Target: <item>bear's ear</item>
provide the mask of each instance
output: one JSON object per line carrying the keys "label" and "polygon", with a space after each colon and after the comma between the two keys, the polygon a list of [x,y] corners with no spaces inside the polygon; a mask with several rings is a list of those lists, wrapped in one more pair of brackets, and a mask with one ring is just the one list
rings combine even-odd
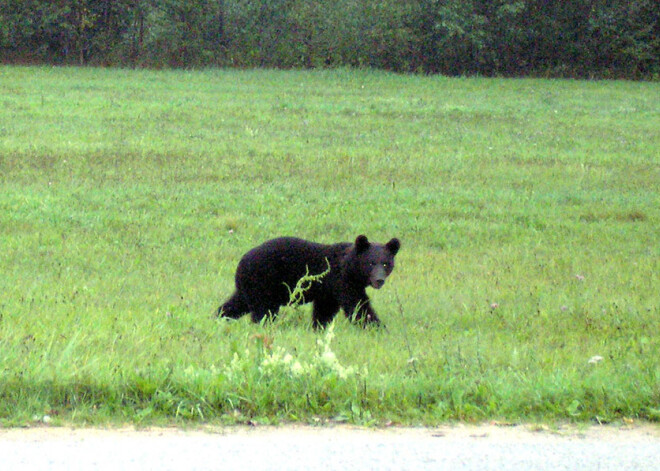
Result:
{"label": "bear's ear", "polygon": [[359,235],[356,239],[355,244],[356,252],[359,254],[365,251],[370,247],[370,243],[365,235]]}
{"label": "bear's ear", "polygon": [[396,255],[398,252],[400,248],[400,241],[396,238],[392,238],[386,245],[386,247],[390,252],[392,255]]}

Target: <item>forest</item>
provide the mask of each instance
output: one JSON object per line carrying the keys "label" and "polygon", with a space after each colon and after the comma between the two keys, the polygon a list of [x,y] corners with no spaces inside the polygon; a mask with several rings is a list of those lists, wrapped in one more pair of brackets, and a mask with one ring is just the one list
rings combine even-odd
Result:
{"label": "forest", "polygon": [[655,79],[660,75],[660,8],[656,0],[583,0],[572,2],[557,0],[328,0],[317,1],[295,0],[0,0],[0,59],[1,63],[163,68],[224,67],[307,68],[364,67],[403,72],[456,75]]}

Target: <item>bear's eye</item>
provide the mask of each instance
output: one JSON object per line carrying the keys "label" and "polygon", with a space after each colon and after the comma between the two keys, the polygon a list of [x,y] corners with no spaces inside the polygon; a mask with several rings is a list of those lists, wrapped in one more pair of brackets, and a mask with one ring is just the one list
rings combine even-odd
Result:
{"label": "bear's eye", "polygon": [[384,268],[387,268],[391,265],[387,262],[385,262],[382,264]]}

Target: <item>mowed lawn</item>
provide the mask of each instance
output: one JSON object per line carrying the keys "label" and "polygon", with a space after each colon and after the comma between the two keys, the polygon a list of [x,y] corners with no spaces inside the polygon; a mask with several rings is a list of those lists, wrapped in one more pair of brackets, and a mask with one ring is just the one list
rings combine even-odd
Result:
{"label": "mowed lawn", "polygon": [[[217,421],[222,423],[345,422],[364,424],[433,424],[456,420],[611,422],[660,419],[660,83],[407,76],[360,70],[302,71],[158,71],[0,66],[0,424]],[[340,316],[325,333],[312,330],[309,306],[284,308],[275,322],[256,326],[246,317],[236,322],[214,319],[215,310],[232,292],[235,267],[243,252],[272,237],[291,235],[326,243],[354,240],[361,233],[381,243],[398,236],[402,244],[395,270],[382,290],[368,290],[386,329],[361,329]]]}

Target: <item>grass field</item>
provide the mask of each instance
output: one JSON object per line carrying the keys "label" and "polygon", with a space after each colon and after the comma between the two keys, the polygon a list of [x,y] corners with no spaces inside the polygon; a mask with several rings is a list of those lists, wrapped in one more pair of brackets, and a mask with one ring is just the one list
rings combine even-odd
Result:
{"label": "grass field", "polygon": [[[140,71],[93,69],[1,67],[0,82],[0,426],[44,421],[89,424],[124,422],[143,424],[200,421],[247,423],[348,421],[363,424],[435,424],[448,421],[660,421],[660,83],[480,79],[404,76],[365,71]],[[403,242],[395,271],[383,289],[369,294],[387,330],[360,329],[341,316],[326,333],[311,329],[309,306],[285,309],[275,323],[262,325],[213,319],[214,310],[232,291],[235,266],[243,252],[273,236],[293,235],[326,243],[353,240],[361,232],[382,243],[396,236]]]}

